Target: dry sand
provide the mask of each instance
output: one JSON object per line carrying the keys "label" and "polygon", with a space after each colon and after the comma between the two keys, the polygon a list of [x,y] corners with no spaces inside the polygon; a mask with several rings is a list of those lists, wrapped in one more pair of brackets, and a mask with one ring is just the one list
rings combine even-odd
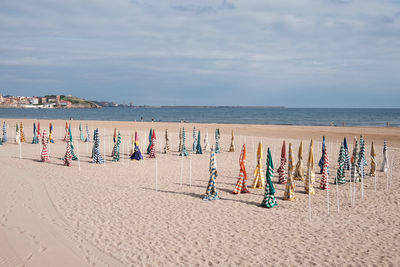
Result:
{"label": "dry sand", "polygon": [[[224,266],[241,265],[246,266],[343,265],[366,266],[400,266],[400,215],[398,191],[399,186],[400,128],[319,127],[195,124],[201,131],[203,141],[205,129],[208,129],[210,143],[214,144],[214,131],[217,126],[221,129],[222,153],[217,154],[218,177],[216,182],[221,201],[202,201],[209,177],[209,153],[182,158],[177,156],[178,128],[184,124],[187,134],[186,148],[191,149],[193,124],[82,121],[83,128],[88,122],[92,136],[94,127],[99,127],[101,135],[101,151],[106,160],[104,165],[93,165],[89,156],[93,145],[79,141],[78,121],[72,121],[75,147],[79,150],[80,162],[74,161],[72,167],[65,167],[60,159],[65,154],[64,129],[65,121],[54,120],[56,143],[50,145],[51,163],[40,163],[40,145],[31,145],[33,120],[1,119],[7,121],[9,142],[0,147],[0,266],[170,266],[174,265],[191,266]],[[313,137],[316,163],[321,158],[321,136],[326,134],[330,165],[329,215],[327,201],[327,192],[318,189],[320,177],[319,168],[315,165],[317,194],[311,200],[311,222],[309,216],[308,196],[304,192],[304,182],[296,182],[296,203],[282,200],[285,185],[279,185],[276,170],[273,180],[276,189],[277,207],[270,209],[259,207],[265,190],[251,189],[251,194],[231,195],[240,171],[238,162],[241,145],[246,143],[248,153],[246,166],[251,186],[256,161],[255,150],[260,140],[265,148],[272,148],[275,170],[279,165],[282,140],[293,143],[295,156],[301,139],[305,142],[304,160],[308,157],[309,140]],[[350,183],[336,187],[332,182],[336,172],[340,141],[346,135],[352,152],[354,136],[362,133],[365,137],[368,164],[371,141],[375,143],[378,167],[381,163],[383,139],[388,139],[390,161],[393,166],[392,176],[378,171],[376,191],[374,178],[365,177],[364,199],[361,199],[361,185],[357,184],[355,207],[350,205]],[[150,126],[157,130],[157,158],[138,162],[128,160],[131,133],[136,129],[139,133],[143,153]],[[114,126],[120,130],[123,138],[121,162],[111,163],[112,136]],[[24,130],[27,141],[20,146],[15,143],[15,122],[24,122]],[[164,144],[164,129],[169,129],[172,152],[168,155],[159,153]],[[230,132],[233,128],[235,132],[236,152],[227,152],[230,142]],[[158,172],[158,191],[155,190],[155,175],[156,163]],[[41,119],[41,129],[48,128],[48,121]]]}

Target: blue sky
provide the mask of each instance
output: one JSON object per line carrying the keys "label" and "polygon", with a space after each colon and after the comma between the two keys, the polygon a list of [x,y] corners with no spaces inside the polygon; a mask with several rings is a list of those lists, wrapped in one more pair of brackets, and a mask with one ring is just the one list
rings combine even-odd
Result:
{"label": "blue sky", "polygon": [[344,0],[209,1],[95,0],[71,0],[67,1],[47,0],[1,0],[0,5],[0,93],[17,95],[70,94],[94,100],[112,100],[122,103],[161,105],[281,105],[292,107],[400,107],[400,1]]}

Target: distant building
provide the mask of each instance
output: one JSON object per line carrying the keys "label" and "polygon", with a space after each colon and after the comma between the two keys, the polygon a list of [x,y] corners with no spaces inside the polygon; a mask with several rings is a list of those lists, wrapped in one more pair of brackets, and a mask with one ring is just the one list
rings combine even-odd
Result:
{"label": "distant building", "polygon": [[39,98],[37,97],[31,97],[29,100],[30,104],[37,105],[39,104]]}
{"label": "distant building", "polygon": [[41,97],[40,99],[40,103],[43,104],[47,103],[47,101],[46,97]]}
{"label": "distant building", "polygon": [[59,105],[56,106],[58,106],[66,108],[70,108],[72,107],[72,103],[70,101],[60,100]]}

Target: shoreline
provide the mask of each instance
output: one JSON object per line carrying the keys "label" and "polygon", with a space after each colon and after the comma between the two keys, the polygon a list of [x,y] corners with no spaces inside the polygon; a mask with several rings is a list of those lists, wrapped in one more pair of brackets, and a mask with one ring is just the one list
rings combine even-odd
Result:
{"label": "shoreline", "polygon": [[273,125],[251,124],[236,124],[214,123],[171,122],[148,122],[126,121],[100,120],[83,120],[43,119],[28,119],[0,118],[0,122],[6,121],[7,124],[12,125],[16,123],[23,122],[24,126],[30,127],[35,122],[41,122],[46,128],[51,121],[56,128],[61,127],[64,129],[65,122],[71,123],[77,128],[80,122],[84,128],[87,123],[90,129],[94,127],[109,127],[120,128],[125,131],[130,130],[148,130],[152,127],[160,133],[165,131],[166,127],[170,131],[177,132],[180,127],[185,127],[187,132],[191,132],[194,126],[202,131],[208,130],[209,134],[213,135],[215,128],[220,128],[222,134],[231,134],[231,130],[234,129],[234,134],[237,135],[260,137],[283,138],[307,140],[311,138],[319,142],[323,135],[328,139],[333,139],[330,141],[340,142],[345,136],[350,143],[355,136],[364,135],[367,141],[372,141],[382,143],[385,138],[393,147],[400,148],[400,128],[390,127],[336,126],[311,126],[289,125]]}

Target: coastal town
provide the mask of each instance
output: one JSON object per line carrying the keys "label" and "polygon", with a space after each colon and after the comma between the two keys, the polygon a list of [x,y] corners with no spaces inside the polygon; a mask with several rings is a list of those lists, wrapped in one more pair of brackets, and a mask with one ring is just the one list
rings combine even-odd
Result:
{"label": "coastal town", "polygon": [[0,108],[42,108],[46,109],[55,108],[98,108],[102,107],[96,104],[96,103],[79,98],[71,96],[57,95],[35,96],[10,96],[8,95],[4,96],[0,93]]}

